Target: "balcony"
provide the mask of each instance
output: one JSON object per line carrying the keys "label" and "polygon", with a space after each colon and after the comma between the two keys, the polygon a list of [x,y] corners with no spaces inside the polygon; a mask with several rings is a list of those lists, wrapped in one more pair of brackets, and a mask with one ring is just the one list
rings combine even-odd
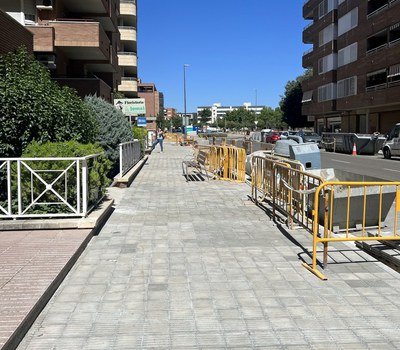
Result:
{"label": "balcony", "polygon": [[131,66],[137,67],[137,57],[136,53],[132,52],[118,52],[119,65],[122,66],[133,67]]}
{"label": "balcony", "polygon": [[136,11],[137,11],[136,5],[136,1],[134,0],[121,0],[120,3],[120,16],[135,16],[137,15]]}
{"label": "balcony", "polygon": [[123,69],[123,76],[131,76],[136,77],[137,75],[137,57],[136,53],[119,52],[118,55],[119,62],[119,66]]}
{"label": "balcony", "polygon": [[109,5],[108,0],[69,0],[65,1],[63,5],[71,12],[76,13],[105,14],[109,14]]}
{"label": "balcony", "polygon": [[59,85],[64,86],[68,86],[76,90],[79,96],[83,98],[88,95],[95,95],[101,97],[107,101],[111,101],[111,92],[112,90],[110,86],[106,84],[103,80],[96,77],[90,78],[65,78],[59,77],[61,78],[53,78]]}
{"label": "balcony", "polygon": [[109,60],[110,56],[110,42],[99,22],[88,21],[60,20],[50,21],[48,25],[54,28],[54,46],[60,48],[69,59],[80,60]]}
{"label": "balcony", "polygon": [[46,26],[47,27],[39,26],[27,26],[29,27],[25,27],[32,33],[33,33],[33,48],[35,52],[54,52],[54,28]]}
{"label": "balcony", "polygon": [[138,89],[138,87],[137,78],[129,77],[122,77],[121,79],[121,83],[118,88],[118,92],[119,91],[123,93],[137,93]]}
{"label": "balcony", "polygon": [[136,27],[130,26],[119,26],[118,28],[120,33],[121,41],[132,41],[136,42],[137,40],[137,34]]}

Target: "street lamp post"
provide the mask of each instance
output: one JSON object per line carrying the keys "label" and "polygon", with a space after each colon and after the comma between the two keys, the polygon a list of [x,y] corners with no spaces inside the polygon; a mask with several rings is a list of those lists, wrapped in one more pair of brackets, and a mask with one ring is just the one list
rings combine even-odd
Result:
{"label": "street lamp post", "polygon": [[183,66],[184,88],[184,115],[183,119],[184,135],[186,141],[187,133],[186,116],[186,68],[190,66],[188,64],[184,64]]}

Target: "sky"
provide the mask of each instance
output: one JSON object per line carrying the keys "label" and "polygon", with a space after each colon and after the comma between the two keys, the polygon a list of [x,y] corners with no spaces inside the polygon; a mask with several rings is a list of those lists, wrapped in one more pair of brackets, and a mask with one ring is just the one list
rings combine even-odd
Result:
{"label": "sky", "polygon": [[302,65],[302,55],[309,47],[302,43],[302,30],[307,23],[302,17],[303,0],[137,0],[138,6],[138,75],[143,83],[154,83],[158,91],[164,92],[164,108],[175,108],[180,112],[184,112],[184,89],[183,66],[187,63],[186,74],[186,109],[188,113],[195,112],[198,106],[210,106],[217,101],[224,106],[240,106],[245,102],[274,108],[278,106],[286,84],[289,80],[293,80],[304,72]]}

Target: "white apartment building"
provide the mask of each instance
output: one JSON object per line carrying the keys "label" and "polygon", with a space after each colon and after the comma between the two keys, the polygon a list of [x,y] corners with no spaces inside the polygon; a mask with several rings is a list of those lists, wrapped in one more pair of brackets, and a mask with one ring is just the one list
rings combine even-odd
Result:
{"label": "white apartment building", "polygon": [[260,114],[262,109],[266,107],[264,106],[252,106],[251,102],[246,102],[241,106],[224,106],[223,107],[221,103],[215,103],[211,106],[203,106],[197,107],[197,114],[198,114],[205,109],[210,109],[212,114],[209,122],[210,124],[215,123],[218,118],[218,120],[224,118],[227,112],[231,112],[240,108],[244,108],[247,110],[255,112],[256,115]]}

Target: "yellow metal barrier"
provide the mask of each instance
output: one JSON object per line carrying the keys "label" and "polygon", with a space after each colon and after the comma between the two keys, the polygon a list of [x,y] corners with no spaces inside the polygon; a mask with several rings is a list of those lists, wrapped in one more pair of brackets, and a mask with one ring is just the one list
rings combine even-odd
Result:
{"label": "yellow metal barrier", "polygon": [[198,148],[204,149],[208,149],[209,154],[208,159],[207,170],[215,175],[218,179],[225,180],[241,182],[245,182],[245,171],[246,153],[244,149],[231,146],[217,146],[197,145]]}
{"label": "yellow metal barrier", "polygon": [[[317,270],[317,247],[318,243],[323,243],[323,266],[327,266],[328,256],[328,243],[344,241],[379,241],[400,240],[400,233],[398,229],[398,220],[400,212],[400,182],[349,182],[337,181],[325,182],[322,178],[306,172],[297,161],[266,155],[266,157],[255,156],[252,160],[252,198],[256,203],[264,200],[267,196],[271,200],[274,220],[277,211],[286,214],[288,227],[292,229],[295,222],[313,234],[313,253],[311,267],[307,263],[302,264],[321,279],[327,278]],[[394,213],[393,227],[382,229],[387,215]],[[376,230],[375,234],[370,230]]]}
{"label": "yellow metal barrier", "polygon": [[[327,266],[328,248],[328,243],[344,241],[379,241],[400,240],[398,229],[398,218],[400,211],[400,182],[325,182],[318,187],[314,195],[313,216],[313,254],[311,267],[307,263],[302,264],[321,279],[327,279],[325,275],[317,270],[317,246],[319,242],[324,245],[323,258],[323,266]],[[393,227],[382,230],[383,223],[392,206],[395,202]],[[370,227],[377,227],[377,233],[373,235],[365,230]]]}
{"label": "yellow metal barrier", "polygon": [[299,167],[296,169],[292,168],[289,164],[281,162],[281,163],[276,162],[273,166],[273,214],[274,220],[277,209],[287,215],[288,219],[288,227],[292,230],[294,222],[298,224],[312,232],[313,226],[311,213],[313,202],[313,195],[320,184],[323,183],[323,179],[317,176],[305,172]]}
{"label": "yellow metal barrier", "polygon": [[[263,201],[267,196],[272,198],[273,194],[273,187],[274,179],[273,172],[275,163],[283,163],[290,165],[291,169],[303,170],[304,168],[300,162],[269,154],[265,154],[264,156],[252,156],[252,196],[253,200],[258,201]],[[258,192],[261,192],[261,197],[258,196]]]}

